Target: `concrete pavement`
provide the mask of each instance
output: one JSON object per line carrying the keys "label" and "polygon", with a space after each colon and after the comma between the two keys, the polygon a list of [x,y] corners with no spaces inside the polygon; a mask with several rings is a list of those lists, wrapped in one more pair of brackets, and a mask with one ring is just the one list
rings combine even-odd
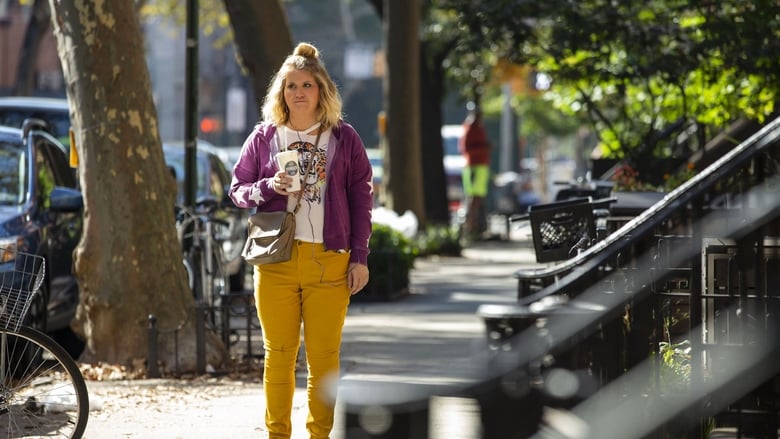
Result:
{"label": "concrete pavement", "polygon": [[[394,302],[380,303],[355,302],[350,307],[344,332],[342,351],[342,378],[340,382],[336,426],[332,438],[345,438],[344,413],[351,404],[405,398],[407,390],[441,395],[475,381],[484,373],[485,332],[483,323],[476,315],[477,307],[487,303],[512,303],[516,296],[516,281],[512,275],[517,268],[537,266],[531,244],[522,231],[516,229],[510,241],[478,242],[463,251],[462,257],[435,257],[418,259],[412,273],[410,294]],[[264,437],[262,386],[259,377],[255,382],[233,381],[222,378],[206,378],[184,383],[179,380],[150,380],[88,383],[94,405],[85,437],[89,439],[116,438],[180,438],[195,439]],[[439,396],[431,400],[431,419],[430,438],[479,438],[478,414],[472,400]],[[305,372],[301,372],[294,402],[293,438],[308,438],[305,429],[306,406]]]}

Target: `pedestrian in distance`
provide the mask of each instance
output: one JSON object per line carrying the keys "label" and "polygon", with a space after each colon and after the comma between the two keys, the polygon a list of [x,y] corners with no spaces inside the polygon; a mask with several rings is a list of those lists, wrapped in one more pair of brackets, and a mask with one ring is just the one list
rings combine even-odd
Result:
{"label": "pedestrian in distance", "polygon": [[486,229],[485,200],[488,190],[490,178],[489,162],[491,145],[485,128],[483,124],[481,110],[476,104],[469,103],[469,113],[464,122],[464,134],[459,140],[459,149],[466,159],[466,163],[463,169],[463,186],[466,199],[466,217],[464,227],[464,235],[470,239],[476,238]]}
{"label": "pedestrian in distance", "polygon": [[[367,262],[373,201],[372,186],[372,169],[360,136],[342,117],[342,101],[336,86],[322,62],[317,48],[307,43],[299,43],[272,79],[262,106],[262,119],[245,141],[239,159],[235,165],[229,194],[236,206],[264,211],[294,211],[300,195],[300,207],[296,214],[295,241],[291,259],[285,262],[256,266],[254,272],[254,291],[258,315],[262,326],[265,351],[263,382],[266,402],[265,424],[270,438],[291,438],[291,415],[295,384],[295,368],[302,326],[308,372],[307,387],[309,412],[306,427],[312,439],[328,438],[334,423],[335,393],[339,376],[342,332],[351,295],[358,293],[369,281]],[[279,167],[275,159],[277,152],[298,151],[299,171],[294,177]],[[300,178],[301,193],[289,191],[294,178]]]}

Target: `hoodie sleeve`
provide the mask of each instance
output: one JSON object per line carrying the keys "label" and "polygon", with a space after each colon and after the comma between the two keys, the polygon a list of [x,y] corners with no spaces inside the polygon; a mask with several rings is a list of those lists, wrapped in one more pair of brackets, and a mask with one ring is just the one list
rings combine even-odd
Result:
{"label": "hoodie sleeve", "polygon": [[372,185],[372,168],[363,143],[356,131],[349,125],[345,123],[344,128],[349,134],[345,139],[350,139],[351,171],[349,178],[349,210],[351,229],[350,243],[351,253],[351,262],[356,262],[366,265],[369,252],[369,240],[371,235],[372,225],[373,194]]}
{"label": "hoodie sleeve", "polygon": [[243,144],[240,156],[233,169],[231,185],[228,193],[235,206],[242,208],[258,207],[279,196],[273,189],[272,180],[276,170],[276,164],[271,158],[270,138],[274,134],[268,125],[258,124]]}

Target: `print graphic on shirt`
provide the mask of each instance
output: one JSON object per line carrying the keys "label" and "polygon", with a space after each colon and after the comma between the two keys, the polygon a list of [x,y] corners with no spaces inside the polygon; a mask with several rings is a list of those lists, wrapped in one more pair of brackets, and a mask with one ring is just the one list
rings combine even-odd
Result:
{"label": "print graphic on shirt", "polygon": [[289,145],[288,149],[299,151],[300,168],[303,173],[309,166],[309,160],[313,159],[314,161],[309,172],[305,177],[305,188],[301,198],[311,203],[322,203],[322,191],[325,181],[326,157],[326,152],[308,142],[296,141]]}

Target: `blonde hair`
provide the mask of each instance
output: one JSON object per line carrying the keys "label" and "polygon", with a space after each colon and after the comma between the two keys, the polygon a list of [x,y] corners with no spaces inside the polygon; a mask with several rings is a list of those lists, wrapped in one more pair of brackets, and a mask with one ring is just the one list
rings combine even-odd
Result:
{"label": "blonde hair", "polygon": [[286,124],[289,120],[290,114],[284,99],[284,91],[288,74],[294,70],[303,70],[308,72],[313,76],[319,87],[319,102],[317,112],[317,118],[321,123],[322,129],[327,129],[336,125],[342,117],[342,100],[337,88],[326,69],[320,58],[319,51],[312,45],[308,43],[298,43],[292,54],[287,57],[271,81],[262,106],[262,113],[264,120],[278,126]]}

